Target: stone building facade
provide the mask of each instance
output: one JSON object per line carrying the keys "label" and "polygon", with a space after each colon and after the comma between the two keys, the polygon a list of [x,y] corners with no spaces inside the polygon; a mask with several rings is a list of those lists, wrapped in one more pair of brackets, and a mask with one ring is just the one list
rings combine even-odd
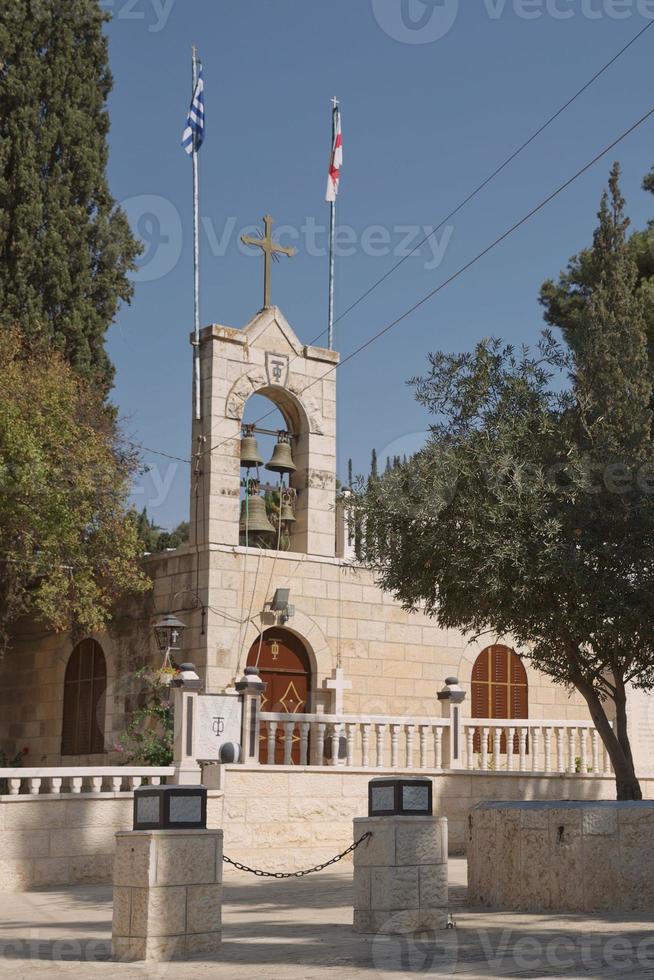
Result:
{"label": "stone building facade", "polygon": [[[30,765],[83,764],[117,761],[114,745],[135,702],[130,675],[136,665],[156,659],[151,627],[155,617],[172,612],[188,625],[183,659],[195,662],[209,692],[230,691],[254,652],[266,647],[271,601],[277,589],[288,589],[295,614],[277,629],[276,638],[304,651],[300,698],[293,710],[330,712],[338,708],[355,715],[428,716],[438,714],[436,695],[447,677],[456,676],[468,692],[482,649],[493,643],[498,665],[512,644],[499,638],[473,642],[454,630],[442,630],[426,616],[408,613],[376,587],[371,573],[356,566],[336,494],[336,353],[303,345],[278,308],[263,309],[243,330],[213,324],[201,334],[202,421],[194,422],[189,543],[173,552],[146,559],[154,588],[146,601],[124,605],[108,633],[95,637],[105,661],[105,693],[93,704],[105,751],[62,756],[62,732],[65,697],[87,697],[89,678],[67,676],[73,646],[70,636],[45,634],[27,623],[0,667],[0,749],[28,748]],[[297,498],[288,551],[244,547],[240,533],[241,489],[240,443],[245,405],[253,394],[265,395],[279,410],[291,435],[291,449],[296,469],[290,481]],[[525,662],[528,718],[587,719],[585,702],[536,672]],[[498,674],[495,704],[489,694],[489,712],[502,713],[502,679]],[[340,694],[328,685],[339,665],[347,683]],[[268,711],[288,708],[268,704]]]}

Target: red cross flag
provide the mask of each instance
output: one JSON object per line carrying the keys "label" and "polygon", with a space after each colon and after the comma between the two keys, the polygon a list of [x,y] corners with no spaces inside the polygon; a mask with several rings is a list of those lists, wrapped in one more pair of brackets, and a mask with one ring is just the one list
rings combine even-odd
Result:
{"label": "red cross flag", "polygon": [[326,197],[327,203],[335,203],[339,188],[340,175],[343,159],[341,117],[339,109],[335,105],[334,114],[334,137],[332,153],[330,163]]}

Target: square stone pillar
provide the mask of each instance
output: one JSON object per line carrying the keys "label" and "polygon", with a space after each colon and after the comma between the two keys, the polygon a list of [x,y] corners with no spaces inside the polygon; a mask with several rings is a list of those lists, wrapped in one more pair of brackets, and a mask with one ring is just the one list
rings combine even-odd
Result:
{"label": "square stone pillar", "polygon": [[117,832],[114,872],[112,945],[114,959],[120,961],[167,961],[209,956],[219,949],[221,941],[222,869],[223,837],[222,830],[160,830]]}
{"label": "square stone pillar", "polygon": [[354,839],[358,841],[367,831],[374,835],[354,851],[354,932],[366,934],[405,935],[428,930],[444,930],[448,924],[448,839],[446,818],[403,816],[354,818]]}

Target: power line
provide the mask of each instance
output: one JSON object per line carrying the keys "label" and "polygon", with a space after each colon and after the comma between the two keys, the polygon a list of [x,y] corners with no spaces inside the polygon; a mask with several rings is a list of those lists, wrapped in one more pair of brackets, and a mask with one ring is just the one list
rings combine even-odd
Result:
{"label": "power line", "polygon": [[[312,387],[349,362],[421,307],[442,290],[457,279],[537,214],[627,137],[654,115],[654,106],[612,142],[598,153],[586,164],[548,196],[490,244],[417,302],[371,337],[337,364],[333,366],[302,389],[299,395],[303,394]],[[231,440],[226,439],[200,454],[211,453]],[[277,409],[273,409],[254,424],[262,421]]]}
{"label": "power line", "polygon": [[[526,140],[513,152],[445,217],[409,252],[404,256],[364,292],[335,319],[335,324],[343,319],[399,268],[403,265],[406,260],[418,251],[449,221],[456,215],[502,172],[585,92],[629,49],[654,25],[654,21],[650,21],[639,32],[608,61],[569,99],[552,115]],[[322,330],[310,344],[321,338],[328,331]]]}
{"label": "power line", "polygon": [[169,453],[148,447],[125,438],[122,440],[134,448],[143,451],[143,452],[160,456],[176,461],[189,464],[192,462],[190,459],[184,458],[169,454]]}

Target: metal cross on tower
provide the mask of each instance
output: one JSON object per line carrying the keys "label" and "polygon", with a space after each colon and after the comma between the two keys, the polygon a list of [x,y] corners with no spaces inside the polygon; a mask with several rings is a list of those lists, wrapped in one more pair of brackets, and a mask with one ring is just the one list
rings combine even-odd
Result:
{"label": "metal cross on tower", "polygon": [[246,245],[262,249],[265,258],[264,271],[264,308],[270,307],[271,260],[278,260],[278,255],[283,254],[292,258],[295,254],[295,249],[291,247],[284,247],[274,242],[272,236],[272,227],[274,220],[270,215],[266,215],[263,219],[265,227],[265,234],[258,237],[243,235],[240,240]]}

